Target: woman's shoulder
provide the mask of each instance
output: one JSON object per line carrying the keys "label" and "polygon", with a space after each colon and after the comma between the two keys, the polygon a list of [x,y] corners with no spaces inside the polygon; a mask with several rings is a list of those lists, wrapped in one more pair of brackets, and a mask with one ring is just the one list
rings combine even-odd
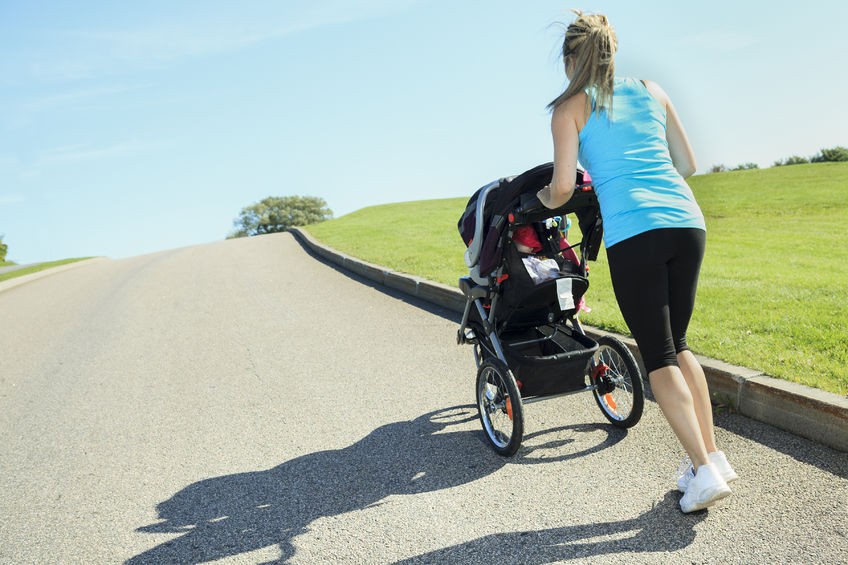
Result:
{"label": "woman's shoulder", "polygon": [[554,108],[553,113],[554,118],[576,117],[584,115],[587,104],[588,96],[586,92],[578,92],[570,97]]}
{"label": "woman's shoulder", "polygon": [[653,81],[645,79],[641,79],[640,81],[652,96],[665,106],[668,103],[669,99],[668,95],[661,86],[657,83]]}
{"label": "woman's shoulder", "polygon": [[568,98],[563,105],[568,112],[572,112],[576,109],[580,109],[586,106],[587,102],[588,96],[587,92],[581,91]]}
{"label": "woman's shoulder", "polygon": [[587,108],[590,108],[588,101],[588,94],[585,92],[578,92],[566,100],[554,110],[553,117],[555,123],[564,120],[573,121],[577,126],[579,131],[586,123],[588,116]]}

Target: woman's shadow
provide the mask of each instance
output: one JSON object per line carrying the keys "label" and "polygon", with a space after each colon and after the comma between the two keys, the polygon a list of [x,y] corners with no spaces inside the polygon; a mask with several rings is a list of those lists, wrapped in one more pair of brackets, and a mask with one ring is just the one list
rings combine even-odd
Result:
{"label": "woman's shadow", "polygon": [[[197,563],[233,556],[277,545],[281,553],[279,561],[284,563],[295,554],[293,540],[315,520],[377,505],[389,495],[429,492],[469,483],[493,473],[508,462],[523,464],[539,463],[528,449],[512,460],[498,456],[483,442],[481,429],[463,425],[478,417],[474,406],[459,406],[426,414],[414,420],[394,423],[380,427],[361,440],[343,449],[316,452],[299,457],[267,470],[242,473],[203,480],[188,486],[157,506],[160,521],[137,530],[148,533],[183,534],[132,558],[126,563]],[[521,542],[528,535],[583,537],[590,530],[602,535],[601,530],[644,530],[651,521],[642,517],[613,524],[567,528],[560,532],[530,532],[506,534]],[[463,544],[465,549],[485,550],[501,546],[502,539],[497,535]],[[606,440],[587,449],[566,455],[565,459],[603,449],[621,440],[623,435],[608,435]],[[460,546],[419,557],[425,559],[446,557]],[[573,426],[576,433],[596,431],[600,426]],[[536,449],[563,446],[543,444]]]}
{"label": "woman's shadow", "polygon": [[707,517],[706,511],[683,516],[679,508],[680,494],[671,490],[663,499],[649,510],[634,518],[620,521],[591,523],[547,529],[492,534],[471,541],[441,549],[396,562],[395,565],[412,565],[418,563],[520,563],[524,565],[535,565],[577,559],[585,559],[601,555],[622,555],[621,562],[635,562],[639,560],[633,555],[645,552],[659,552],[670,553],[687,547],[694,541],[696,525]]}

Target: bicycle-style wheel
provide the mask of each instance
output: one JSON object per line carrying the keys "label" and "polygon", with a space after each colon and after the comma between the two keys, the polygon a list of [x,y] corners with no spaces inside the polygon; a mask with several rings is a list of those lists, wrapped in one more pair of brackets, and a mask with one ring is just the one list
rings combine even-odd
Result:
{"label": "bicycle-style wheel", "polygon": [[640,370],[630,350],[619,340],[605,335],[598,340],[599,346],[589,365],[590,377],[594,389],[593,395],[604,416],[615,426],[625,428],[633,427],[641,418],[644,407],[644,391]]}
{"label": "bicycle-style wheel", "polygon": [[502,361],[490,358],[483,361],[478,370],[476,392],[479,414],[484,431],[495,452],[505,456],[511,456],[519,449],[523,436],[523,409],[520,393],[512,373]]}

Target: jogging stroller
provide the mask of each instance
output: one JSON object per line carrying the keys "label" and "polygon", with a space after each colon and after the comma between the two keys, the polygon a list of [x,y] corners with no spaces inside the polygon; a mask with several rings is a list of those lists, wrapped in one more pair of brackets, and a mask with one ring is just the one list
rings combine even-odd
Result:
{"label": "jogging stroller", "polygon": [[[476,397],[482,428],[495,451],[509,457],[519,449],[524,433],[524,404],[581,392],[591,392],[605,417],[615,426],[629,429],[641,419],[644,402],[642,376],[633,355],[620,340],[605,336],[596,341],[586,335],[578,319],[581,300],[588,288],[588,261],[597,259],[602,237],[602,219],[593,186],[578,169],[574,196],[562,207],[553,211],[542,206],[535,194],[552,180],[553,164],[548,162],[514,177],[497,180],[479,189],[471,198],[457,226],[467,248],[464,258],[470,274],[458,280],[467,302],[456,338],[459,344],[472,344],[477,370]],[[577,245],[568,245],[562,229],[570,213],[575,215],[583,238]]]}

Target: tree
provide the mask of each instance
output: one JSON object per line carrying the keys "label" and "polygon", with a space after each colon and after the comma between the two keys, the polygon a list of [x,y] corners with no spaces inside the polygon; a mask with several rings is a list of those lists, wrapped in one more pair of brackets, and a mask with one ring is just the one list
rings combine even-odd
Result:
{"label": "tree", "polygon": [[715,165],[711,167],[710,172],[711,173],[717,173],[724,172],[728,170],[723,164],[718,164],[720,165]]}
{"label": "tree", "polygon": [[848,148],[839,146],[829,149],[822,149],[820,153],[811,158],[811,162],[815,163],[822,162],[841,162],[848,161]]}
{"label": "tree", "polygon": [[309,196],[297,196],[273,197],[269,196],[261,201],[253,204],[242,209],[238,218],[233,221],[234,229],[227,237],[232,238],[243,237],[287,231],[291,227],[308,225],[332,218],[332,211],[327,207],[327,203],[321,198]]}
{"label": "tree", "polygon": [[4,235],[0,235],[0,263],[6,262],[5,261],[5,260],[8,250],[8,245],[4,243],[3,244],[3,239]]}

